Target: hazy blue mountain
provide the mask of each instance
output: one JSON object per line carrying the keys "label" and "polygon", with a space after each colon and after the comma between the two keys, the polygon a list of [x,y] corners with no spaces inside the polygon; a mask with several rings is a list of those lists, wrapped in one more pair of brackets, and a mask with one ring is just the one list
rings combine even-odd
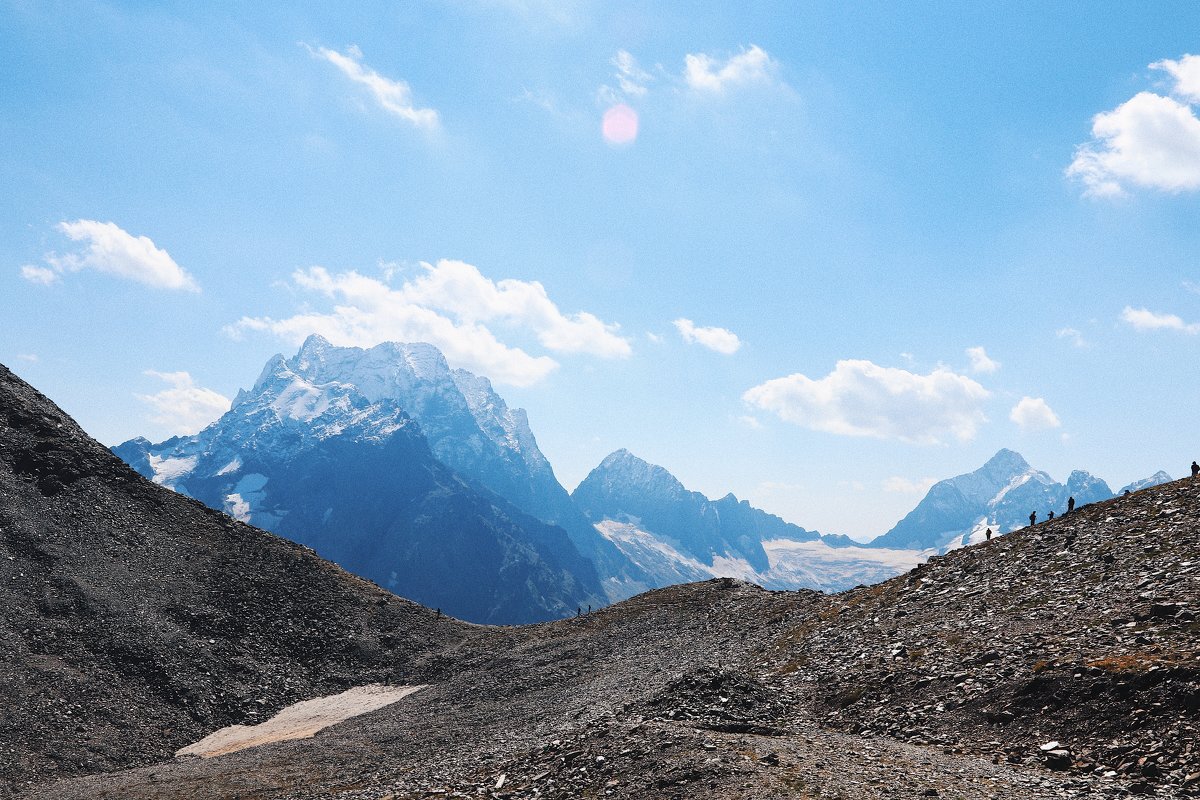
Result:
{"label": "hazy blue mountain", "polygon": [[822,536],[756,508],[730,494],[715,501],[684,487],[672,474],[621,449],[606,457],[573,492],[572,499],[603,535],[649,576],[650,587],[722,576],[739,577],[775,589],[814,588],[836,590],[891,577],[921,561],[918,553],[885,553],[856,546],[845,536]]}
{"label": "hazy blue mountain", "polygon": [[564,528],[581,554],[590,559],[605,577],[604,588],[608,600],[624,599],[639,590],[645,578],[577,509],[538,446],[524,410],[509,408],[486,378],[461,369],[451,369],[439,349],[426,343],[384,343],[368,349],[334,346],[318,335],[309,337],[291,364],[296,373],[314,385],[352,384],[371,402],[390,400],[399,404],[420,426],[435,457],[464,478],[499,495],[524,512],[544,522]]}
{"label": "hazy blue mountain", "polygon": [[591,560],[582,557],[565,532],[526,513],[479,481],[466,479],[436,457],[424,428],[408,408],[416,409],[434,432],[441,451],[465,462],[472,451],[494,462],[516,463],[527,451],[520,427],[525,415],[494,411],[513,446],[504,450],[481,427],[438,350],[427,345],[385,345],[367,350],[334,347],[312,336],[294,358],[273,357],[252,389],[239,393],[230,411],[195,437],[177,437],[157,445],[136,438],[113,450],[142,474],[238,518],[310,546],[325,557],[404,596],[472,621],[523,622],[566,616],[582,604],[599,604],[606,598]]}
{"label": "hazy blue mountain", "polygon": [[1150,477],[1135,481],[1122,487],[1116,494],[1123,495],[1126,491],[1133,492],[1170,482],[1174,479],[1165,471],[1159,470]]}
{"label": "hazy blue mountain", "polygon": [[987,527],[998,533],[1007,532],[1029,524],[1029,514],[1036,511],[1038,519],[1044,521],[1052,509],[1057,514],[1065,513],[1068,497],[1074,496],[1077,506],[1111,498],[1114,494],[1104,481],[1084,471],[1073,471],[1065,484],[1057,483],[1046,473],[1031,467],[1021,455],[1003,448],[978,470],[939,482],[931,487],[924,499],[888,532],[872,541],[871,545],[878,547],[943,550],[981,540]]}

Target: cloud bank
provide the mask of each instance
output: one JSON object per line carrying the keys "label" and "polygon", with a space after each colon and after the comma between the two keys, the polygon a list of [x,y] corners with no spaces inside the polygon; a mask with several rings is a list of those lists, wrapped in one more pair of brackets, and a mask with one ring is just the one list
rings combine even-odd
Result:
{"label": "cloud bank", "polygon": [[1172,330],[1194,335],[1200,333],[1200,323],[1187,323],[1177,315],[1153,312],[1145,308],[1136,309],[1128,306],[1123,309],[1120,319],[1137,330],[1143,331],[1164,330]]}
{"label": "cloud bank", "polygon": [[1186,55],[1177,61],[1165,60],[1151,64],[1150,68],[1165,72],[1173,79],[1169,97],[1147,91],[1140,92],[1113,110],[1097,114],[1092,120],[1092,139],[1078,148],[1065,174],[1082,182],[1088,195],[1100,197],[1122,195],[1130,185],[1173,193],[1200,190],[1200,121],[1192,105],[1200,101],[1200,56]]}
{"label": "cloud bank", "polygon": [[231,403],[230,399],[213,390],[198,386],[187,371],[163,372],[148,370],[144,374],[158,378],[168,384],[168,388],[151,395],[134,395],[141,401],[149,406],[153,412],[151,420],[167,429],[172,435],[190,435],[198,432],[230,409]]}
{"label": "cloud bank", "polygon": [[768,381],[745,392],[742,398],[751,406],[774,413],[784,420],[815,430],[842,435],[892,439],[923,444],[935,444],[950,438],[966,442],[974,437],[979,426],[986,421],[981,405],[991,394],[974,380],[941,367],[924,376],[901,369],[884,367],[865,360],[842,360],[828,376],[815,380],[799,373]]}
{"label": "cloud bank", "polygon": [[59,223],[56,228],[69,239],[82,245],[77,251],[64,254],[50,253],[44,257],[44,265],[25,265],[21,267],[21,276],[30,282],[46,285],[56,283],[66,274],[89,269],[146,285],[154,288],[197,292],[201,290],[194,278],[176,263],[166,251],[157,247],[152,240],[144,236],[134,236],[113,223],[81,219]]}
{"label": "cloud bank", "polygon": [[1043,398],[1033,398],[1025,396],[1014,406],[1010,413],[1010,419],[1024,431],[1034,431],[1061,427],[1061,421]]}
{"label": "cloud bank", "polygon": [[291,282],[298,289],[333,302],[332,311],[304,311],[288,318],[245,317],[226,330],[235,335],[247,330],[268,331],[297,346],[311,333],[319,333],[336,345],[369,347],[384,341],[427,342],[440,348],[452,364],[479,372],[498,382],[519,386],[533,385],[558,367],[558,362],[546,355],[535,356],[518,347],[505,345],[488,325],[496,324],[533,335],[544,348],[557,353],[586,354],[604,358],[624,358],[633,352],[629,341],[618,333],[618,325],[604,322],[589,312],[563,314],[540,283],[509,279],[496,282],[482,275],[476,267],[461,261],[445,260],[422,264],[423,273],[395,288],[381,280],[352,271],[334,274],[318,266],[293,273]]}

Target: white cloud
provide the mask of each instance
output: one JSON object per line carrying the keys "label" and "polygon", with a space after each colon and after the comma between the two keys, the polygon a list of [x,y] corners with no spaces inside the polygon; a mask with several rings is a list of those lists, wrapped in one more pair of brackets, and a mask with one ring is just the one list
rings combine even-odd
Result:
{"label": "white cloud", "polygon": [[503,344],[485,323],[498,323],[532,332],[547,350],[564,353],[584,353],[606,358],[627,357],[632,351],[629,341],[618,335],[618,325],[605,323],[587,311],[564,315],[549,298],[542,284],[509,279],[493,282],[473,266],[460,261],[442,260],[435,265],[421,264],[424,273],[394,288],[385,282],[352,271],[332,275],[320,266],[298,271],[292,275],[294,286],[334,301],[332,312],[307,311],[284,319],[246,317],[227,330],[235,335],[244,330],[265,330],[297,345],[311,333],[319,333],[335,344],[368,347],[383,341],[426,341],[440,348],[452,364],[480,372],[499,382],[525,387],[542,379],[559,365],[549,356],[533,356],[519,348]]}
{"label": "white cloud", "polygon": [[1059,338],[1067,339],[1075,348],[1086,348],[1089,344],[1085,339],[1079,330],[1069,327],[1065,327],[1057,330],[1055,335]]}
{"label": "white cloud", "polygon": [[328,61],[352,81],[366,87],[379,105],[383,109],[421,129],[432,131],[439,128],[439,116],[436,110],[428,108],[416,108],[413,102],[411,88],[407,82],[384,77],[362,63],[362,51],[352,44],[344,54],[321,46],[316,48],[304,45],[313,56]]}
{"label": "white cloud", "polygon": [[24,354],[17,354],[17,359],[31,363],[36,363],[40,361],[39,355],[31,353]]}
{"label": "white cloud", "polygon": [[73,241],[84,243],[84,247],[76,252],[61,255],[54,253],[44,256],[46,266],[27,265],[20,268],[22,277],[31,282],[48,285],[59,280],[63,274],[91,269],[161,289],[200,291],[195,279],[179,266],[165,250],[158,248],[149,237],[132,235],[111,222],[100,222],[92,220],[78,220],[71,222],[63,221],[55,227]]}
{"label": "white cloud", "polygon": [[967,348],[965,352],[970,359],[972,371],[976,373],[993,373],[999,370],[1002,365],[998,362],[993,360],[986,353],[983,346]]}
{"label": "white cloud", "polygon": [[1178,315],[1157,313],[1144,308],[1136,309],[1126,306],[1120,315],[1122,320],[1138,330],[1146,331],[1153,330],[1174,330],[1190,334],[1200,333],[1200,323],[1186,323]]}
{"label": "white cloud", "polygon": [[733,354],[741,347],[742,343],[737,335],[726,329],[718,327],[698,327],[689,319],[682,318],[672,321],[676,327],[684,341],[690,344],[697,344],[719,353],[727,355]]}
{"label": "white cloud", "polygon": [[1191,102],[1200,102],[1200,56],[1187,54],[1177,61],[1166,59],[1151,64],[1150,68],[1165,71],[1174,78],[1175,83],[1172,89],[1172,93]]}
{"label": "white cloud", "polygon": [[1144,90],[1111,111],[1100,113],[1093,118],[1092,140],[1080,146],[1066,171],[1067,175],[1082,180],[1088,194],[1094,196],[1115,196],[1123,194],[1127,186],[1133,185],[1175,193],[1200,189],[1200,121],[1190,104],[1200,102],[1200,56],[1186,55],[1178,61],[1165,60],[1150,64],[1151,68],[1167,72],[1174,80],[1171,98]]}
{"label": "white cloud", "polygon": [[1194,294],[1200,294],[1200,284],[1187,280],[1182,281],[1183,288]]}
{"label": "white cloud", "polygon": [[686,54],[685,59],[685,79],[689,87],[698,92],[721,94],[731,88],[756,83],[765,83],[771,81],[771,72],[777,64],[760,46],[752,45],[749,49],[731,57],[723,63],[706,54]]}
{"label": "white cloud", "polygon": [[896,476],[883,479],[882,486],[883,492],[905,494],[924,494],[939,480],[931,477],[912,479]]}
{"label": "white cloud", "polygon": [[1010,413],[1010,419],[1025,431],[1031,431],[1061,427],[1061,423],[1059,419],[1043,398],[1032,398],[1025,395],[1013,408]]}
{"label": "white cloud", "polygon": [[32,283],[43,285],[50,285],[56,282],[60,279],[59,273],[50,268],[33,265],[23,265],[20,269],[22,278]]}
{"label": "white cloud", "polygon": [[614,76],[618,82],[620,89],[626,96],[635,98],[644,96],[648,90],[646,85],[653,80],[653,76],[641,69],[636,60],[628,51],[619,50],[611,63],[618,69]]}
{"label": "white cloud", "polygon": [[768,381],[745,392],[742,399],[755,407],[775,413],[783,419],[816,430],[850,436],[864,436],[926,444],[938,443],[949,436],[961,441],[972,439],[985,418],[981,405],[991,394],[974,380],[941,367],[924,376],[901,369],[884,367],[865,360],[842,360],[828,376],[814,380],[800,373]]}
{"label": "white cloud", "polygon": [[162,426],[174,435],[187,435],[196,433],[230,409],[231,403],[230,399],[213,390],[197,386],[190,374],[184,371],[165,373],[147,369],[144,374],[158,378],[167,383],[169,387],[153,395],[135,395],[139,400],[150,406],[153,411],[152,421]]}

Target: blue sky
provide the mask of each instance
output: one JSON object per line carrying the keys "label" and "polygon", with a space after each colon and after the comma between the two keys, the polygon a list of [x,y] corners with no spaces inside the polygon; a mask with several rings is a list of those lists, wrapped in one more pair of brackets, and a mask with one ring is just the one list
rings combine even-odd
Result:
{"label": "blue sky", "polygon": [[278,352],[293,352],[306,331],[360,346],[386,338],[431,339],[457,364],[491,376],[510,404],[526,407],[539,442],[569,489],[611,450],[624,446],[713,497],[730,491],[803,526],[864,537],[883,532],[918,501],[928,481],[974,469],[1000,447],[1012,447],[1060,480],[1082,467],[1118,486],[1163,468],[1178,477],[1200,452],[1197,421],[1200,398],[1200,57],[1200,8],[1193,3],[998,4],[746,2],[704,5],[516,0],[325,4],[0,3],[0,358],[110,445],[140,433],[156,440],[205,423]]}

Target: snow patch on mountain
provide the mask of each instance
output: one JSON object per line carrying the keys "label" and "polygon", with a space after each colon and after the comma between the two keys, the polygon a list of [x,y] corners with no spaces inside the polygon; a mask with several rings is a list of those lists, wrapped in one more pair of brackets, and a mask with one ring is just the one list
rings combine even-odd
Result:
{"label": "snow patch on mountain", "polygon": [[723,577],[732,577],[756,583],[770,589],[787,590],[806,588],[828,591],[840,591],[861,584],[882,581],[903,573],[925,560],[934,551],[924,552],[862,547],[832,547],[822,541],[797,541],[793,539],[775,539],[762,542],[769,560],[769,569],[757,571],[746,559],[716,554],[709,565],[680,551],[675,545],[627,520],[606,519],[596,524],[597,530],[621,549],[626,556],[665,585]]}

